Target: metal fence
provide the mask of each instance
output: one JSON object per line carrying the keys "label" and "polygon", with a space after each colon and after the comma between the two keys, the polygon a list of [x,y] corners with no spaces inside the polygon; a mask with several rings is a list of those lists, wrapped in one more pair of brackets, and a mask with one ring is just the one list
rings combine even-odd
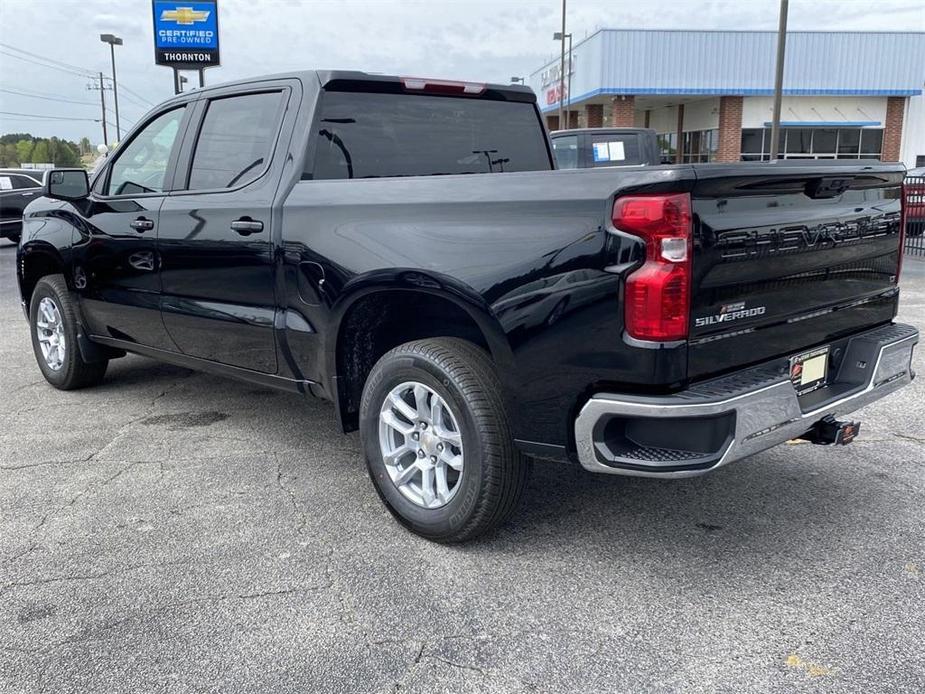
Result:
{"label": "metal fence", "polygon": [[925,176],[921,177],[906,177],[904,184],[906,223],[905,246],[905,253],[912,255],[925,257]]}

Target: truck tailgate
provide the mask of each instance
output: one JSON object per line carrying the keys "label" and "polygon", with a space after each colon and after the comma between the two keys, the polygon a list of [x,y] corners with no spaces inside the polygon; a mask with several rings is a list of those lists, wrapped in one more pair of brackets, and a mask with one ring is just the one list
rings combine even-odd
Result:
{"label": "truck tailgate", "polygon": [[693,380],[776,357],[793,354],[851,333],[890,321],[895,315],[898,297],[897,274],[900,252],[902,166],[897,165],[821,164],[814,162],[745,166],[704,165],[696,167],[697,181],[692,197],[694,246],[688,375]]}

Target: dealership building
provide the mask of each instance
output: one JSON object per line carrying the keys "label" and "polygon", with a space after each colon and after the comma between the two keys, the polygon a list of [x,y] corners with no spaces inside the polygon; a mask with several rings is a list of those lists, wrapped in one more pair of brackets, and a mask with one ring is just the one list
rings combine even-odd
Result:
{"label": "dealership building", "polygon": [[[549,130],[583,127],[648,127],[656,130],[665,163],[769,159],[777,33],[764,31],[683,31],[602,29],[577,42],[566,59],[563,128],[560,124],[560,60],[553,60],[530,75],[527,83],[535,90]],[[789,32],[786,47],[779,151],[784,158],[870,158],[904,162],[908,167],[925,166],[925,32]]]}

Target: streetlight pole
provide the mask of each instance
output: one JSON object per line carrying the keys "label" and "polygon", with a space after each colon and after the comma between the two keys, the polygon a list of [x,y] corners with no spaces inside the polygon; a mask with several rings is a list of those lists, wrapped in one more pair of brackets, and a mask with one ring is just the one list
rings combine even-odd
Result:
{"label": "streetlight pole", "polygon": [[566,17],[566,0],[562,0],[562,24],[560,41],[561,45],[560,64],[559,107],[559,129],[567,129],[567,125],[563,125],[563,104],[565,84],[565,39]]}
{"label": "streetlight pole", "polygon": [[571,82],[573,69],[572,58],[572,34],[568,32],[567,36],[569,44],[568,53],[568,71],[567,82],[568,86],[567,90],[568,106],[569,113],[568,117],[570,121],[571,99]]}
{"label": "streetlight pole", "polygon": [[777,47],[775,85],[770,148],[770,161],[773,162],[777,159],[779,147],[780,118],[782,98],[782,91],[787,23],[789,0],[781,0],[780,7],[778,40]]}
{"label": "streetlight pole", "polygon": [[110,44],[111,54],[112,78],[113,85],[116,133],[116,140],[121,142],[121,132],[119,110],[117,90],[116,69],[115,64],[114,49],[115,45],[123,45],[123,40],[112,34],[100,34],[100,41]]}
{"label": "streetlight pole", "polygon": [[[569,44],[568,53],[568,73],[567,80],[568,88],[566,91],[568,95],[567,105],[568,105],[566,120],[570,121],[571,91],[571,81],[573,69],[572,44],[572,33],[568,33],[564,35],[568,40]],[[556,32],[554,35],[554,40],[561,40],[562,36],[560,32]],[[567,122],[566,127],[570,126]]]}

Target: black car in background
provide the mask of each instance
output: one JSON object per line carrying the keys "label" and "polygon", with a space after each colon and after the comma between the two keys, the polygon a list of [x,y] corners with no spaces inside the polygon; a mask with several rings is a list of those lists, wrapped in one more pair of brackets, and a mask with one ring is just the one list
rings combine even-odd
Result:
{"label": "black car in background", "polygon": [[23,210],[32,199],[41,194],[42,186],[42,171],[38,170],[18,169],[0,169],[0,238],[6,238],[18,244],[21,235]]}

